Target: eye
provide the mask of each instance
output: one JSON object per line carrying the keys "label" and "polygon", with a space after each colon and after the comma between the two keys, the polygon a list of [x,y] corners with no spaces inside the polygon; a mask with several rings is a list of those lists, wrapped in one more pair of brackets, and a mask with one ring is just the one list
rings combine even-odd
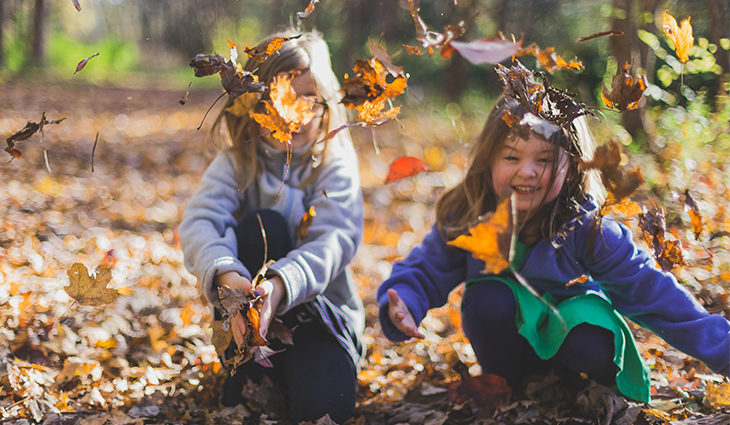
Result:
{"label": "eye", "polygon": [[512,155],[508,155],[504,157],[505,160],[509,162],[515,162],[519,160],[518,158]]}
{"label": "eye", "polygon": [[552,158],[547,157],[545,158],[540,158],[539,157],[538,162],[544,164],[549,164],[553,162]]}

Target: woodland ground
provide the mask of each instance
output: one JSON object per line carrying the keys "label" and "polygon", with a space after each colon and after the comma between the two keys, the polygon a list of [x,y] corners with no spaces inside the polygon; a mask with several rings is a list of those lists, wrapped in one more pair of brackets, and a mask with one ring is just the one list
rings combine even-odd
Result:
{"label": "woodland ground", "polygon": [[[194,278],[185,270],[176,230],[184,207],[213,153],[204,138],[212,117],[202,131],[195,130],[216,91],[191,92],[186,105],[178,104],[184,92],[85,86],[61,86],[12,82],[0,89],[0,136],[5,138],[45,112],[48,119],[67,118],[60,124],[46,126],[43,145],[37,135],[19,145],[24,157],[9,162],[9,154],[0,164],[0,424],[145,424],[286,423],[270,383],[246,387],[247,404],[236,408],[219,408],[217,386],[224,377],[210,341],[209,317]],[[561,380],[552,375],[535,377],[527,387],[510,393],[490,377],[462,378],[481,374],[459,324],[459,290],[452,295],[450,304],[431,313],[424,322],[425,341],[394,345],[380,335],[374,291],[388,274],[393,261],[403,255],[427,232],[433,217],[432,205],[443,187],[456,183],[466,163],[466,145],[479,128],[432,118],[435,113],[422,105],[423,111],[406,113],[401,129],[394,121],[374,131],[354,129],[366,206],[365,238],[352,267],[367,309],[367,355],[359,375],[359,401],[354,424],[628,423],[730,424],[730,383],[645,331],[635,328],[641,352],[652,368],[654,402],[650,405],[637,404],[579,377]],[[694,251],[715,255],[713,267],[696,265],[680,272],[694,276],[692,290],[710,310],[727,314],[730,277],[726,235]],[[111,306],[91,307],[75,305],[62,288],[69,282],[65,271],[77,261],[92,269],[102,263],[113,267],[112,285],[123,293]],[[387,185],[383,184],[390,161],[407,153],[423,158],[433,172]],[[727,207],[727,195],[709,203],[715,217]],[[729,230],[725,214],[714,230]],[[42,150],[46,149],[51,172],[47,171]],[[100,137],[91,160],[96,132]],[[681,204],[672,208],[680,215]]]}

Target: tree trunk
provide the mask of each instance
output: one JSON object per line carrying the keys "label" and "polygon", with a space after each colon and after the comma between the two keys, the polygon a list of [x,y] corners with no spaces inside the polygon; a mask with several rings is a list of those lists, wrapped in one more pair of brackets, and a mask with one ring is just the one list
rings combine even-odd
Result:
{"label": "tree trunk", "polygon": [[710,18],[710,41],[718,46],[718,50],[715,54],[716,60],[722,69],[722,74],[718,79],[718,93],[722,94],[726,93],[725,86],[730,74],[730,51],[723,49],[719,46],[721,38],[730,38],[730,14],[727,0],[707,0],[707,7]]}
{"label": "tree trunk", "polygon": [[[618,10],[623,11],[624,16],[614,16],[611,22],[613,31],[622,31],[624,35],[616,37],[610,37],[609,41],[613,55],[616,59],[619,73],[626,62],[635,65],[640,61],[636,44],[636,27],[634,19],[633,6],[634,0],[613,0],[613,7],[616,14]],[[623,111],[621,114],[622,125],[631,135],[633,139],[643,147],[647,147],[647,133],[644,126],[644,120],[642,107],[638,109],[629,111]]]}
{"label": "tree trunk", "polygon": [[3,24],[5,20],[5,12],[4,14],[5,9],[4,0],[0,0],[0,69],[2,69],[4,65],[4,48],[3,39],[4,35],[3,28]]}
{"label": "tree trunk", "polygon": [[35,3],[33,27],[33,35],[31,49],[31,60],[34,65],[43,65],[45,58],[46,18],[46,7],[45,0],[36,0]]}

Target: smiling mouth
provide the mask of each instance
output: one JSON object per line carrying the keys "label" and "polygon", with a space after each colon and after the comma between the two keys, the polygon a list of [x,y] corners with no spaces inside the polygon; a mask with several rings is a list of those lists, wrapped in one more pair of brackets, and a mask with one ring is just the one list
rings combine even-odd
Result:
{"label": "smiling mouth", "polygon": [[538,187],[532,186],[525,186],[519,185],[521,186],[511,186],[511,187],[515,193],[516,192],[519,194],[532,194],[538,191]]}

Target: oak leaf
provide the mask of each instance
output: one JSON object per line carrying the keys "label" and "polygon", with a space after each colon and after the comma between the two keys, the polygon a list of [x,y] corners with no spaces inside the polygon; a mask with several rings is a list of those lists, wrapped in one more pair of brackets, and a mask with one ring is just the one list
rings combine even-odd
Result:
{"label": "oak leaf", "polygon": [[291,76],[287,75],[276,76],[270,85],[269,92],[270,99],[264,101],[265,107],[265,114],[250,112],[251,117],[263,127],[271,131],[273,137],[283,143],[290,143],[293,133],[297,132],[316,115],[312,110],[314,102],[305,98],[299,97],[291,85]]}
{"label": "oak leaf", "polygon": [[637,109],[638,103],[647,87],[647,81],[645,76],[637,76],[635,80],[630,73],[630,66],[627,61],[612,79],[611,88],[610,93],[604,84],[602,89],[601,96],[604,103],[610,108],[615,108],[620,111]]}
{"label": "oak leaf", "polygon": [[80,304],[93,306],[112,303],[116,298],[119,293],[114,289],[106,287],[111,279],[111,269],[105,266],[97,266],[94,276],[90,276],[85,265],[75,262],[67,272],[69,279],[69,285],[63,288],[66,293]]}
{"label": "oak leaf", "polygon": [[409,156],[405,156],[395,159],[390,165],[388,174],[385,181],[387,183],[409,177],[416,175],[427,170],[424,164],[419,158]]}
{"label": "oak leaf", "polygon": [[680,25],[678,26],[675,18],[666,11],[663,11],[663,31],[672,42],[680,62],[687,62],[689,51],[694,43],[693,30],[690,21],[690,17],[688,17],[682,21]]}
{"label": "oak leaf", "polygon": [[483,273],[494,274],[498,274],[509,267],[509,263],[502,252],[509,251],[500,246],[500,240],[504,240],[504,235],[510,233],[510,221],[511,211],[509,197],[499,204],[496,210],[486,216],[486,220],[469,229],[469,235],[461,235],[446,244],[470,251],[475,258],[482,260],[485,264]]}

